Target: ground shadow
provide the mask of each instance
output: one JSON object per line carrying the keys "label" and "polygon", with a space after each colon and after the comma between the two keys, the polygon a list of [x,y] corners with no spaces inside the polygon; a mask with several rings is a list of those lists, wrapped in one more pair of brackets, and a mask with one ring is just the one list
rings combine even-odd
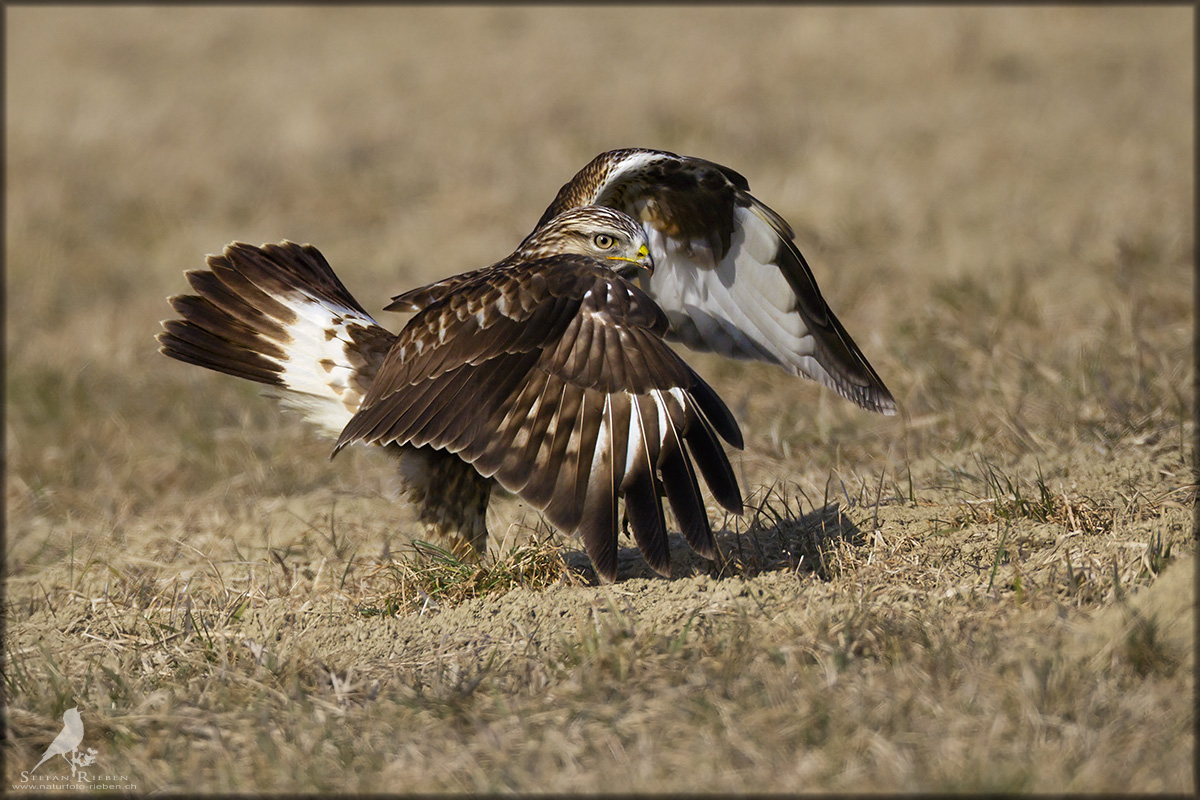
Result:
{"label": "ground shadow", "polygon": [[[669,534],[671,580],[705,573],[714,577],[748,576],[784,569],[811,573],[826,580],[830,576],[829,553],[840,541],[857,547],[865,543],[865,538],[853,520],[844,514],[838,503],[831,503],[798,517],[785,506],[776,508],[765,503],[756,509],[748,509],[744,518],[728,517],[721,529],[713,531],[719,552],[718,559],[707,559],[695,552],[680,534]],[[619,547],[618,552],[618,580],[641,577],[661,577],[648,566],[637,547]],[[570,570],[593,584],[599,581],[585,552],[577,549],[564,549],[563,556]]]}

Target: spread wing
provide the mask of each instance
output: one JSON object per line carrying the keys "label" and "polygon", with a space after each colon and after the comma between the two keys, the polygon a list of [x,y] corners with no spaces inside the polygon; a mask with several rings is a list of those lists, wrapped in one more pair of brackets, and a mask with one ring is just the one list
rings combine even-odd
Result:
{"label": "spread wing", "polygon": [[596,571],[610,579],[616,578],[617,497],[623,497],[634,537],[651,567],[665,574],[670,567],[661,496],[665,494],[690,546],[710,557],[716,550],[696,478],[697,467],[718,502],[738,514],[742,506],[737,483],[718,436],[740,449],[743,440],[733,416],[712,389],[662,341],[668,321],[648,295],[591,259],[560,255],[527,263],[477,271],[447,290],[410,320],[393,346],[366,398],[339,438],[334,452],[353,441],[426,445],[452,452],[536,507],[561,531],[581,534]]}
{"label": "spread wing", "polygon": [[894,415],[896,401],[826,303],[786,221],[748,193],[748,181],[729,168],[699,159],[654,150],[628,149],[601,154],[564,186],[539,222],[539,227],[564,210],[581,205],[601,205],[620,210],[641,221],[648,235],[655,268],[645,288],[666,313],[670,323],[670,336],[693,349],[776,364],[792,373],[814,379],[868,410]]}

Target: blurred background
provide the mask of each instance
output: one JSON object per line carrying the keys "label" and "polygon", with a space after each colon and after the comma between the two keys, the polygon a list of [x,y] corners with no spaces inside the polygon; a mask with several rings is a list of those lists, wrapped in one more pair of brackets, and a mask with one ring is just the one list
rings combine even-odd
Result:
{"label": "blurred background", "polygon": [[[238,382],[168,361],[155,353],[158,321],[171,313],[164,298],[187,288],[182,274],[234,239],[259,243],[287,238],[317,245],[369,312],[403,289],[502,258],[525,236],[562,183],[601,150],[627,146],[660,148],[714,160],[744,173],[757,196],[789,220],[829,302],[901,403],[902,418],[878,418],[767,367],[690,356],[744,420],[748,479],[807,475],[820,487],[832,463],[906,459],[983,442],[1018,453],[1074,442],[1078,431],[1095,427],[1117,437],[1155,417],[1186,415],[1193,248],[1193,87],[1191,11],[1181,8],[612,8],[588,8],[50,8],[18,7],[8,12],[6,213],[9,511],[15,517],[132,510],[169,491],[199,489],[250,463],[273,463],[247,480],[270,494],[333,480],[325,448]],[[353,455],[346,487],[362,483]]]}

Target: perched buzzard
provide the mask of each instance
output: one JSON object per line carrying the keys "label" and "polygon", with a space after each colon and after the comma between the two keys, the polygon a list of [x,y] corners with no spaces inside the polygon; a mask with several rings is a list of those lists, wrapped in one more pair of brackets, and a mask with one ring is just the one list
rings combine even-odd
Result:
{"label": "perched buzzard", "polygon": [[379,443],[398,454],[405,497],[416,506],[427,536],[448,542],[461,552],[483,552],[487,541],[484,514],[495,481],[525,498],[565,532],[580,532],[599,575],[616,578],[616,498],[621,495],[635,539],[651,567],[665,575],[670,566],[660,497],[665,494],[691,547],[709,557],[715,549],[692,461],[721,505],[740,513],[741,495],[717,436],[740,449],[741,433],[723,402],[662,340],[735,358],[761,360],[822,383],[868,410],[894,415],[895,400],[825,302],[785,220],[751,195],[742,175],[709,161],[654,150],[624,149],[601,154],[562,187],[528,238],[505,261],[397,295],[386,309],[417,312],[397,337],[384,329],[352,298],[316,249],[287,242],[258,248],[235,243],[187,278],[198,294],[171,298],[182,319],[164,322],[161,351],[174,358],[278,387],[282,401],[337,440],[335,451],[354,441]]}
{"label": "perched buzzard", "polygon": [[715,393],[663,340],[669,322],[657,305],[625,277],[652,265],[643,228],[625,214],[598,206],[567,210],[539,227],[505,261],[426,289],[417,312],[397,337],[379,326],[344,288],[317,249],[288,242],[258,248],[236,242],[208,260],[209,270],[186,274],[197,294],[171,298],[182,320],[167,320],[159,337],[162,353],[180,360],[279,387],[281,400],[338,438],[333,453],[355,441],[386,445],[398,453],[406,495],[416,506],[429,536],[482,553],[486,545],[485,511],[494,481],[523,497],[565,533],[579,532],[597,573],[612,581],[617,576],[617,497],[623,497],[630,527],[647,562],[661,574],[669,573],[669,551],[661,497],[664,493],[687,541],[699,554],[715,556],[715,546],[693,461],[718,502],[737,514],[743,509],[739,488],[718,436],[739,449],[743,440],[733,416]]}

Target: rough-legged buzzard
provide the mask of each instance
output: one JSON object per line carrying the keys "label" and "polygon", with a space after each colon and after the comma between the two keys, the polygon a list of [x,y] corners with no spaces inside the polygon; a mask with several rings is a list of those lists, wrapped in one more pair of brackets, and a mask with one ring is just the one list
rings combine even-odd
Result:
{"label": "rough-legged buzzard", "polygon": [[426,536],[465,554],[485,552],[487,533],[484,513],[496,482],[534,505],[562,532],[580,534],[598,575],[615,580],[619,496],[635,540],[650,566],[663,575],[670,571],[662,497],[666,498],[689,545],[709,558],[716,547],[696,476],[697,468],[718,503],[737,514],[742,507],[740,491],[720,440],[740,449],[741,431],[722,400],[663,340],[733,357],[762,360],[819,381],[867,409],[894,414],[895,401],[822,298],[786,222],[748,193],[745,178],[712,162],[651,150],[620,150],[600,155],[564,186],[530,235],[508,259],[395,296],[387,309],[417,312],[397,336],[382,327],[352,297],[315,247],[287,242],[256,247],[236,242],[208,260],[209,269],[186,273],[196,294],[170,298],[181,319],[164,321],[160,351],[176,359],[273,386],[281,400],[336,441],[334,453],[352,442],[378,443],[398,456],[404,496],[416,508]]}

